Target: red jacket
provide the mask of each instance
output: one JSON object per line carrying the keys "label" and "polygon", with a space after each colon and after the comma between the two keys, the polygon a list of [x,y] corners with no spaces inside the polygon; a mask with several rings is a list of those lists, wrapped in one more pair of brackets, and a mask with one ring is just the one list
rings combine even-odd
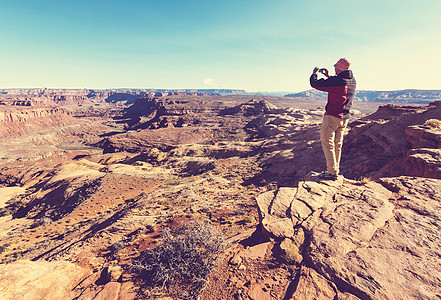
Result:
{"label": "red jacket", "polygon": [[349,111],[352,105],[356,87],[356,81],[351,70],[346,70],[335,76],[331,76],[326,79],[317,80],[317,74],[312,74],[310,78],[310,83],[312,87],[318,90],[328,92],[328,97],[325,114],[344,119],[349,118]]}

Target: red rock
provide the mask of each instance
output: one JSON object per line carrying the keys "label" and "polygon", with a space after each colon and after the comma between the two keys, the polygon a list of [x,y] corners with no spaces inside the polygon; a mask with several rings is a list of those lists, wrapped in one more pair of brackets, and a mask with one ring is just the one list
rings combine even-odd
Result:
{"label": "red rock", "polygon": [[95,297],[94,300],[117,300],[119,299],[119,295],[121,288],[121,283],[115,282],[108,282],[104,287]]}
{"label": "red rock", "polygon": [[341,173],[347,177],[357,179],[361,177],[371,177],[375,178],[405,175],[412,176],[427,176],[433,178],[441,178],[441,174],[438,168],[434,169],[433,164],[429,161],[424,163],[425,157],[421,155],[416,163],[414,153],[419,152],[421,148],[436,150],[441,146],[441,132],[437,129],[422,125],[429,119],[438,119],[441,114],[441,101],[436,101],[427,106],[415,107],[402,107],[394,106],[380,107],[377,113],[365,118],[365,123],[360,123],[350,130],[344,141],[342,152]]}
{"label": "red rock", "polygon": [[264,242],[266,243],[261,243],[254,246],[248,247],[243,253],[243,257],[247,259],[262,259],[264,258],[266,253],[271,246],[271,242]]}
{"label": "red rock", "polygon": [[259,283],[255,283],[251,285],[248,291],[248,296],[253,300],[271,300],[270,293],[268,290],[265,290],[265,286],[263,282]]}
{"label": "red rock", "polygon": [[302,267],[300,272],[298,281],[297,288],[294,293],[290,298],[294,300],[308,300],[312,299],[317,300],[324,300],[335,299],[337,289],[333,283],[325,278],[314,270],[306,267]]}

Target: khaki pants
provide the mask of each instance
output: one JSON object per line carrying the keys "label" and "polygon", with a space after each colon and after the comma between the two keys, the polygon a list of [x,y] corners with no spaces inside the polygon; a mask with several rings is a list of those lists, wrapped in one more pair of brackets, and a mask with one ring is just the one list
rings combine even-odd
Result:
{"label": "khaki pants", "polygon": [[327,167],[327,173],[335,175],[339,175],[339,166],[341,155],[341,151],[345,129],[348,123],[349,119],[342,119],[329,115],[325,115],[323,119],[321,130],[321,142],[323,151],[326,159]]}

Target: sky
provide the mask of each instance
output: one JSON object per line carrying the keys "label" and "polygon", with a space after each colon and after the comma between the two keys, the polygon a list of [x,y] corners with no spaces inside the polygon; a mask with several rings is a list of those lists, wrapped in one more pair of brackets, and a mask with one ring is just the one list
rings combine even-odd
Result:
{"label": "sky", "polygon": [[314,67],[324,67],[333,71],[333,65],[340,57],[347,57],[352,63],[351,67],[357,80],[358,90],[441,89],[441,0],[314,0],[225,0],[221,1],[177,0],[102,0],[68,0],[46,1],[0,0],[0,88],[88,88],[93,89],[116,88],[201,89],[221,88],[242,89],[251,92],[278,91],[298,92],[310,89],[309,77]]}

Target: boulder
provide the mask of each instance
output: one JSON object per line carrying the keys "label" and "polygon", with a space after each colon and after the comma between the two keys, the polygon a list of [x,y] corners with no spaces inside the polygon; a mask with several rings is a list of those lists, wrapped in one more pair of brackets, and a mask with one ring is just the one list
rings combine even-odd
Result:
{"label": "boulder", "polygon": [[294,234],[293,224],[290,217],[289,208],[296,192],[296,189],[290,188],[282,188],[277,191],[270,191],[258,196],[257,201],[262,228],[271,235],[278,237],[291,236]]}
{"label": "boulder", "polygon": [[271,203],[269,209],[269,213],[272,215],[283,218],[289,217],[289,213],[288,211],[294,198],[296,191],[295,189],[281,187],[277,192],[277,193]]}

